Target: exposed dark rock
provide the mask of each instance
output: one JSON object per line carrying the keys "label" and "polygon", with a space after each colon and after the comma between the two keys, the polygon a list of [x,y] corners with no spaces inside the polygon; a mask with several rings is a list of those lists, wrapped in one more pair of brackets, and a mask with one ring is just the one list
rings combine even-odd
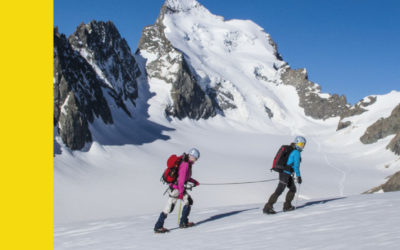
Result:
{"label": "exposed dark rock", "polygon": [[94,118],[101,118],[105,124],[113,124],[113,119],[110,107],[122,108],[129,117],[131,113],[126,106],[130,103],[135,106],[135,101],[138,96],[138,90],[137,79],[140,75],[140,70],[127,43],[121,36],[112,22],[102,22],[92,21],[92,23],[79,25],[77,29],[68,39],[56,29],[54,33],[54,123],[60,136],[67,147],[73,150],[82,149],[85,143],[91,142],[92,138],[89,128],[89,124],[94,122]]}
{"label": "exposed dark rock", "polygon": [[328,119],[328,118],[341,116],[343,113],[348,111],[350,106],[347,102],[345,96],[338,96],[336,93],[328,98],[323,98],[319,95],[320,91],[320,87],[314,83],[308,80],[308,76],[305,69],[292,70],[289,66],[282,70],[281,78],[282,82],[287,85],[295,86],[300,99],[299,106],[303,108],[306,115],[311,117],[315,119]]}
{"label": "exposed dark rock", "polygon": [[59,129],[58,131],[61,138],[66,145],[73,150],[79,149],[83,148],[86,142],[92,142],[91,134],[88,127],[88,122],[85,116],[79,109],[74,92],[70,91],[64,104],[62,112],[59,118]]}
{"label": "exposed dark rock", "polygon": [[95,69],[96,67],[102,72],[99,72],[106,82],[111,88],[115,90],[114,97],[120,106],[129,114],[122,100],[128,100],[135,106],[135,100],[138,96],[138,85],[136,80],[140,75],[140,71],[128,45],[125,39],[122,38],[117,29],[112,22],[93,21],[86,25],[82,23],[72,35],[68,39],[73,48],[81,53],[81,54]]}
{"label": "exposed dark rock", "polygon": [[382,186],[383,191],[385,192],[396,191],[400,191],[400,171],[391,176],[389,180]]}
{"label": "exposed dark rock", "polygon": [[176,117],[180,119],[187,117],[197,120],[201,118],[207,119],[211,116],[215,116],[216,112],[212,104],[211,100],[202,90],[196,83],[193,75],[190,74],[187,65],[185,61],[183,61],[182,68],[177,76],[178,81],[172,83],[171,97],[174,102],[173,106],[166,109],[166,114]]}
{"label": "exposed dark rock", "polygon": [[400,171],[398,172],[397,172],[389,178],[389,180],[385,183],[379,186],[365,192],[366,193],[374,193],[379,191],[382,190],[385,192],[400,191]]}
{"label": "exposed dark rock", "polygon": [[180,119],[187,117],[193,119],[208,118],[216,115],[218,108],[213,105],[213,101],[203,89],[199,85],[197,81],[195,72],[190,69],[182,52],[176,49],[165,36],[163,21],[165,13],[172,13],[183,10],[179,9],[174,9],[166,3],[162,8],[159,16],[154,25],[145,27],[138,45],[139,52],[143,50],[156,55],[156,59],[146,64],[146,71],[148,76],[161,79],[168,83],[172,84],[171,97],[174,103],[167,107],[165,111],[167,115],[176,117]]}
{"label": "exposed dark rock", "polygon": [[261,80],[268,82],[269,81],[268,77],[263,74],[262,72],[262,68],[258,67],[255,67],[254,70],[254,74],[256,78],[256,79]]}
{"label": "exposed dark rock", "polygon": [[94,116],[101,117],[105,124],[113,122],[110,110],[106,101],[103,95],[102,85],[104,84],[98,77],[90,65],[75,51],[72,48],[63,34],[59,34],[55,29],[54,36],[54,125],[58,128],[58,132],[66,145],[73,150],[82,148],[86,142],[91,142],[91,135],[88,126],[88,122],[93,122]]}
{"label": "exposed dark rock", "polygon": [[376,102],[376,97],[370,96],[369,96],[367,101],[362,100],[356,104],[352,107],[341,114],[341,120],[347,117],[349,117],[361,114],[368,110],[364,109],[364,108],[369,106]]}
{"label": "exposed dark rock", "polygon": [[345,128],[351,125],[351,122],[349,121],[342,122],[344,121],[339,121],[337,128],[337,131],[341,129]]}
{"label": "exposed dark rock", "polygon": [[400,129],[396,134],[396,136],[392,139],[390,143],[388,144],[387,149],[389,149],[393,152],[398,155],[400,155]]}
{"label": "exposed dark rock", "polygon": [[268,115],[268,116],[270,119],[273,118],[273,113],[270,108],[269,109],[266,105],[265,107],[264,105],[265,111]]}
{"label": "exposed dark rock", "polygon": [[270,36],[269,34],[268,36],[269,43],[274,49],[274,54],[277,59],[281,61],[283,61],[283,60],[282,56],[278,53],[278,49],[277,45]]}
{"label": "exposed dark rock", "polygon": [[171,14],[181,12],[187,12],[193,9],[203,7],[199,2],[194,0],[190,1],[180,2],[182,1],[170,0],[166,0],[164,4],[165,10],[165,12]]}
{"label": "exposed dark rock", "polygon": [[234,97],[230,92],[225,90],[222,86],[222,82],[218,82],[214,88],[208,88],[207,91],[208,97],[209,95],[211,99],[214,107],[217,107],[217,110],[221,110],[236,109],[237,107],[234,102]]}
{"label": "exposed dark rock", "polygon": [[[389,117],[380,119],[369,127],[367,129],[363,136],[360,139],[361,142],[365,144],[370,144],[375,142],[390,135],[397,134],[400,130],[400,104],[396,106]],[[396,142],[393,142],[393,147],[395,147]]]}
{"label": "exposed dark rock", "polygon": [[338,130],[345,128],[351,125],[351,123],[352,122],[348,121],[343,122],[343,119],[347,117],[355,116],[361,114],[368,110],[364,109],[364,108],[369,106],[376,102],[376,97],[370,96],[369,96],[367,101],[362,100],[350,108],[344,111],[340,116],[340,120],[338,124],[337,129]]}
{"label": "exposed dark rock", "polygon": [[357,105],[359,105],[363,107],[367,107],[375,103],[377,99],[376,95],[375,97],[373,96],[368,96],[367,98],[370,100],[368,101],[361,100]]}

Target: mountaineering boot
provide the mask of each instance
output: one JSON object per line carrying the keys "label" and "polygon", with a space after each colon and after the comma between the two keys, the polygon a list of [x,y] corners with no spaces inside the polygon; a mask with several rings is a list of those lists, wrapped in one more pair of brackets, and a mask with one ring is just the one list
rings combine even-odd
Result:
{"label": "mountaineering boot", "polygon": [[195,223],[191,222],[187,222],[189,223],[182,223],[178,226],[181,228],[186,228],[190,227],[195,226]]}
{"label": "mountaineering boot", "polygon": [[283,211],[285,212],[295,210],[295,207],[291,205],[291,201],[292,201],[295,195],[295,192],[293,192],[289,191],[286,196],[286,199],[283,207]]}
{"label": "mountaineering boot", "polygon": [[263,211],[263,213],[268,214],[274,214],[276,213],[273,208],[273,205],[277,200],[279,196],[275,193],[273,193],[270,197],[268,201],[265,205]]}
{"label": "mountaineering boot", "polygon": [[273,208],[269,207],[263,209],[263,213],[268,214],[276,214],[276,213]]}
{"label": "mountaineering boot", "polygon": [[154,232],[157,233],[168,233],[169,231],[169,230],[163,227],[162,228],[156,229],[154,229]]}
{"label": "mountaineering boot", "polygon": [[159,217],[155,225],[154,230],[155,233],[164,233],[169,231],[169,230],[163,227],[165,219],[167,218],[167,214],[166,214],[163,212],[161,212]]}
{"label": "mountaineering boot", "polygon": [[284,206],[283,208],[283,212],[286,212],[295,210],[295,207],[291,205],[289,206]]}
{"label": "mountaineering boot", "polygon": [[191,209],[191,206],[189,205],[185,205],[182,210],[182,216],[181,218],[179,227],[181,228],[185,228],[194,226],[195,224],[193,222],[189,222],[188,217],[190,213]]}

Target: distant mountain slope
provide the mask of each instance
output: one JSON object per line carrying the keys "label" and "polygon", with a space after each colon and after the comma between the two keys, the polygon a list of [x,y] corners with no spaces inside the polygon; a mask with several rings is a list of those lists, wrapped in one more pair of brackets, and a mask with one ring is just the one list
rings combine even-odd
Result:
{"label": "distant mountain slope", "polygon": [[[347,128],[351,123],[349,118],[365,113],[375,105],[376,97],[372,96],[353,106],[349,105],[343,95],[321,93],[321,87],[309,80],[306,69],[291,69],[278,52],[277,45],[263,29],[251,21],[235,20],[226,20],[209,12],[205,7],[195,0],[166,0],[154,25],[145,27],[135,55],[131,54],[131,50],[112,22],[93,21],[88,24],[81,24],[62,46],[55,42],[54,101],[56,136],[60,136],[67,147],[74,150],[82,149],[86,142],[92,142],[90,127],[95,118],[101,117],[105,124],[113,124],[113,110],[121,108],[129,119],[134,112],[138,97],[150,103],[149,112],[136,115],[148,115],[162,119],[208,119],[218,115],[258,130],[276,130],[293,132],[313,121],[309,117],[317,120],[338,119],[337,129]],[[70,102],[79,102],[79,112],[68,111],[69,115],[65,116],[61,110],[67,110],[65,90],[71,87],[60,86],[65,83],[79,85],[82,93],[77,100],[71,97]],[[398,135],[387,147],[399,155],[399,141]],[[369,134],[380,140],[378,126],[371,126],[364,134]],[[140,96],[140,89],[144,90],[151,89],[155,96]],[[377,141],[361,139],[365,144]],[[62,82],[60,76],[71,80]],[[140,83],[138,77],[148,78]],[[87,66],[76,66],[79,62]],[[388,134],[397,134],[396,130]],[[84,58],[86,63],[79,59]]]}
{"label": "distant mountain slope", "polygon": [[388,145],[387,148],[391,149],[395,153],[400,156],[400,104],[394,108],[389,117],[385,118],[381,118],[376,122],[367,128],[366,132],[364,134],[360,139],[363,143],[368,144],[373,143],[381,139],[393,134],[397,135],[393,139]]}

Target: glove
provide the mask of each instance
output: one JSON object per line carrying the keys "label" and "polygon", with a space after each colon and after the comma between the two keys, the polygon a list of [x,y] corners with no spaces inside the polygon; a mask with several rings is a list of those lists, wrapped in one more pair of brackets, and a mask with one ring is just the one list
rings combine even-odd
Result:
{"label": "glove", "polygon": [[194,181],[194,187],[201,185],[200,184],[198,181]]}
{"label": "glove", "polygon": [[183,199],[183,193],[181,194],[179,194],[178,199]]}
{"label": "glove", "polygon": [[302,179],[300,175],[298,178],[297,176],[297,181],[300,185],[302,183]]}

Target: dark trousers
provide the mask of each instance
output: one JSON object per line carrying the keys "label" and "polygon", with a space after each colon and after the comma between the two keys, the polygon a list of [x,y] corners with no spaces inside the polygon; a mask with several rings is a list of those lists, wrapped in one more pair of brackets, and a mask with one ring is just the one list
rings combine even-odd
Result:
{"label": "dark trousers", "polygon": [[286,201],[285,199],[284,207],[291,207],[291,202],[293,199],[297,190],[296,191],[296,186],[294,182],[294,180],[292,176],[286,173],[282,172],[283,173],[279,173],[279,182],[277,187],[275,191],[270,197],[268,201],[265,205],[264,210],[266,210],[270,208],[272,209],[273,208],[273,204],[277,201],[278,198],[283,192],[286,187],[290,190],[289,191],[286,196]]}
{"label": "dark trousers", "polygon": [[288,187],[290,192],[296,193],[296,186],[294,182],[294,178],[290,175],[286,173],[282,172],[283,173],[279,173],[279,183],[275,191],[275,194],[279,197],[282,193],[284,191],[285,187]]}

